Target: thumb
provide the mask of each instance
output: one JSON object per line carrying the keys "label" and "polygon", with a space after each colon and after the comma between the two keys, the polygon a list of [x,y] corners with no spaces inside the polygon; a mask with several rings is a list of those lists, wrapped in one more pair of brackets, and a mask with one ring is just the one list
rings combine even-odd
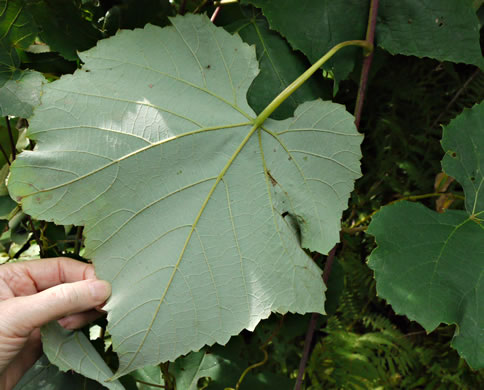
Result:
{"label": "thumb", "polygon": [[111,293],[111,287],[109,283],[105,281],[93,279],[58,285],[33,295],[18,297],[4,301],[7,306],[6,311],[10,314],[6,317],[9,324],[17,336],[26,336],[34,329],[39,327],[51,321],[56,320],[70,314],[82,312],[92,309],[105,302]]}

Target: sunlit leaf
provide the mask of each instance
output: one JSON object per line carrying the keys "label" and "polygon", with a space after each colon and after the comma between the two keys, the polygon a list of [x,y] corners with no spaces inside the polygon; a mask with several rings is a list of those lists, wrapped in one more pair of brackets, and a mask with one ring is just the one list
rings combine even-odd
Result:
{"label": "sunlit leaf", "polygon": [[205,16],[189,15],[172,19],[173,27],[161,28],[149,25],[144,30],[122,31],[81,55],[83,69],[47,85],[29,128],[29,136],[37,142],[36,150],[23,152],[13,164],[8,191],[32,216],[62,224],[84,225],[86,255],[93,259],[98,277],[111,281],[114,291],[107,305],[109,330],[121,363],[117,375],[177,357],[207,344],[224,343],[245,328],[252,329],[272,312],[324,312],[324,287],[320,270],[302,248],[327,253],[339,239],[340,219],[355,179],[360,176],[360,136],[354,127],[354,118],[340,105],[318,100],[299,105],[294,117],[283,121],[268,120],[259,128],[253,124],[255,116],[246,99],[247,90],[258,72],[254,49],[210,22]]}

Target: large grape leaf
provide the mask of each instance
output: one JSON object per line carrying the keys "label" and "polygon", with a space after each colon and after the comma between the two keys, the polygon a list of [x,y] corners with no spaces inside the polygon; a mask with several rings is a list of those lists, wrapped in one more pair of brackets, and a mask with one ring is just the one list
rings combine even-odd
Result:
{"label": "large grape leaf", "polygon": [[23,152],[14,162],[8,184],[11,195],[34,217],[62,224],[84,225],[86,254],[93,259],[98,277],[111,281],[114,291],[107,305],[109,330],[120,359],[118,375],[176,357],[215,342],[223,344],[244,328],[252,329],[271,312],[324,312],[324,288],[320,270],[300,246],[326,254],[339,239],[340,218],[355,179],[361,175],[359,165],[361,136],[356,131],[352,116],[340,105],[318,100],[300,105],[292,118],[282,121],[266,120],[262,126],[254,125],[255,116],[246,99],[247,91],[258,70],[254,49],[210,22],[205,16],[189,15],[172,19],[173,26],[164,28],[148,25],[142,30],[122,31],[80,55],[85,67],[46,86],[30,125],[29,136],[37,142],[36,150]]}
{"label": "large grape leaf", "polygon": [[420,323],[428,331],[434,330],[441,322],[458,325],[452,344],[473,368],[484,368],[484,222],[484,179],[482,169],[484,165],[484,102],[470,110],[466,110],[445,128],[442,144],[446,154],[442,162],[443,170],[461,183],[465,191],[467,211],[453,210],[440,214],[421,205],[405,202],[385,207],[374,217],[367,232],[375,236],[378,246],[369,257],[369,265],[375,272],[378,294],[389,301],[395,310]]}

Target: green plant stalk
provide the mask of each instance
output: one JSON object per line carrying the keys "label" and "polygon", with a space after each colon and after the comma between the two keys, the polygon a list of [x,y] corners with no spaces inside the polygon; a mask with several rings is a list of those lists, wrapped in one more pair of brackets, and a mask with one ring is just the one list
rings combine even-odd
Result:
{"label": "green plant stalk", "polygon": [[254,124],[258,129],[273,112],[277,108],[321,67],[325,63],[335,54],[341,49],[348,46],[359,46],[364,48],[368,52],[372,52],[373,48],[373,44],[365,40],[352,40],[348,41],[342,42],[332,48],[323,56],[278,95],[256,118]]}
{"label": "green plant stalk", "polygon": [[265,348],[261,348],[262,353],[263,351],[264,356],[263,360],[252,365],[251,365],[244,370],[237,383],[235,387],[235,390],[239,390],[243,380],[248,373],[252,370],[256,368],[264,365],[268,360],[268,354]]}

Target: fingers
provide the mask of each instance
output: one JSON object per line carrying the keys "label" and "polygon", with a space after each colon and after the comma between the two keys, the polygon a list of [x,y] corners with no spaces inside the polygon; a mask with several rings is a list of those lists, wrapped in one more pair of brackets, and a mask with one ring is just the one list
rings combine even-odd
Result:
{"label": "fingers", "polygon": [[28,340],[20,353],[18,353],[5,370],[2,376],[4,379],[5,383],[3,383],[4,387],[2,387],[2,383],[0,379],[0,389],[12,389],[22,377],[35,363],[42,354],[42,347],[40,339],[40,330],[36,329],[28,338]]}
{"label": "fingers", "polygon": [[50,258],[19,263],[7,264],[2,266],[0,274],[0,278],[4,279],[16,296],[29,295],[63,283],[67,283],[96,278],[93,266],[89,264],[67,258]]}
{"label": "fingers", "polygon": [[3,320],[3,324],[9,329],[13,336],[22,337],[26,337],[32,330],[41,326],[53,320],[56,320],[74,313],[81,313],[92,309],[106,301],[112,291],[109,282],[92,279],[71,283],[67,283],[55,286],[36,294],[28,296],[18,297],[1,302],[0,304]]}
{"label": "fingers", "polygon": [[105,314],[95,310],[91,310],[89,311],[70,315],[59,320],[58,323],[63,327],[70,330],[77,329],[82,327],[89,323],[90,323],[103,316]]}

